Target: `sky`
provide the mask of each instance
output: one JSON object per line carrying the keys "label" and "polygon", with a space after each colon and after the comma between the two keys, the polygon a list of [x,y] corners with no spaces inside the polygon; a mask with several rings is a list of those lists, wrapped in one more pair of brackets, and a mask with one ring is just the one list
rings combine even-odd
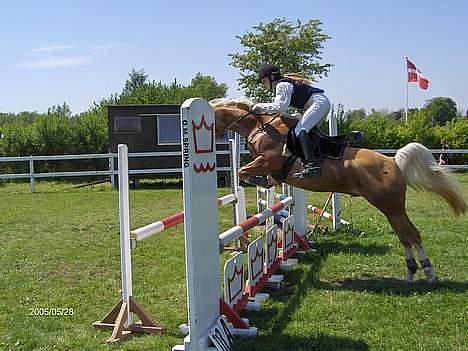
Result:
{"label": "sky", "polygon": [[409,107],[422,107],[427,99],[439,96],[450,96],[464,112],[468,107],[468,0],[415,0],[411,1],[345,0],[248,1],[244,0],[228,1],[135,0],[131,1],[111,0],[28,0],[0,1],[0,13],[3,19],[0,23],[0,112],[47,111],[48,107],[66,102],[75,114],[85,111],[95,102],[121,91],[132,68],[145,70],[150,79],[167,83],[175,79],[187,85],[197,72],[211,76],[229,86],[228,96],[236,97],[244,95],[238,88],[239,72],[230,65],[230,53],[243,52],[238,36],[252,30],[254,26],[282,16],[290,21],[317,19],[321,21],[323,31],[332,38],[324,44],[322,62],[334,64],[328,76],[316,82],[335,104],[342,103],[346,110],[359,108],[396,110],[405,107],[406,68],[404,57],[408,56],[431,82],[428,91],[419,89],[414,83],[409,86]]}

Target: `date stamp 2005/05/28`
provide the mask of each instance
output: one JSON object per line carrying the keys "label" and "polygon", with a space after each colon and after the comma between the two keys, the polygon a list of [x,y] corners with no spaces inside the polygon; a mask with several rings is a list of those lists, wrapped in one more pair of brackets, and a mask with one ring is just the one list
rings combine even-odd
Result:
{"label": "date stamp 2005/05/28", "polygon": [[33,317],[42,316],[73,316],[75,312],[73,308],[48,307],[31,307],[27,310],[29,311],[29,316],[35,316]]}

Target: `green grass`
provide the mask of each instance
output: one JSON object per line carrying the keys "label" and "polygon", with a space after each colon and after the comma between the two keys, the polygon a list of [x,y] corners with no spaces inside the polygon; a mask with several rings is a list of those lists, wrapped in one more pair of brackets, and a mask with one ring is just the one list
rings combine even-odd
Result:
{"label": "green grass", "polygon": [[[39,182],[36,186],[37,193],[29,194],[28,184],[13,183],[0,185],[0,350],[168,350],[183,340],[176,331],[179,324],[186,322],[186,303],[183,228],[179,226],[141,243],[133,254],[134,297],[155,319],[167,327],[167,332],[160,336],[137,336],[121,344],[109,346],[103,342],[111,332],[92,329],[91,323],[102,318],[120,297],[118,193],[105,184],[76,189],[69,183]],[[353,227],[334,232],[327,230],[327,220],[322,222],[325,226],[319,233],[318,253],[309,253],[300,259],[300,264],[287,274],[285,288],[272,292],[272,298],[263,311],[244,314],[260,329],[258,338],[237,340],[235,350],[467,350],[467,248],[468,217],[454,219],[445,205],[428,194],[409,190],[408,195],[408,212],[415,225],[420,229],[427,252],[434,265],[440,281],[438,286],[429,286],[422,279],[411,285],[403,281],[406,271],[402,249],[384,217],[360,198],[342,197],[343,218],[353,221]],[[149,187],[130,191],[132,228],[138,227],[181,210],[183,193],[177,188],[156,189]],[[30,308],[73,308],[73,316],[30,316]],[[231,221],[231,208],[224,208],[220,216],[220,230],[227,228]],[[310,194],[310,202],[322,206],[325,194]],[[254,208],[254,189],[247,188],[250,213]],[[468,175],[459,175],[466,196],[468,190]],[[220,189],[220,194],[227,193],[229,189]],[[418,279],[424,278],[419,271]]]}

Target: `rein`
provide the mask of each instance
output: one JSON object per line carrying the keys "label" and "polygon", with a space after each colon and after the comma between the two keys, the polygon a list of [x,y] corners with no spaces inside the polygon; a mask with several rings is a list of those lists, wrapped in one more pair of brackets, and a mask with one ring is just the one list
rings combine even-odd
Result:
{"label": "rein", "polygon": [[[250,143],[250,140],[257,134],[265,131],[266,126],[271,124],[279,115],[280,114],[275,114],[270,120],[264,123],[262,123],[262,126],[258,128],[252,133],[250,134],[246,140],[247,143]],[[237,127],[244,131],[245,132],[246,130],[239,124],[242,120],[246,118],[252,114],[254,114],[251,110],[244,115],[230,124],[226,128],[226,130],[229,130],[232,126],[237,125]]]}
{"label": "rein", "polygon": [[227,126],[225,129],[228,130],[233,126],[236,125],[241,129],[243,130],[243,129],[238,123],[247,117],[254,112],[250,111],[244,115]]}

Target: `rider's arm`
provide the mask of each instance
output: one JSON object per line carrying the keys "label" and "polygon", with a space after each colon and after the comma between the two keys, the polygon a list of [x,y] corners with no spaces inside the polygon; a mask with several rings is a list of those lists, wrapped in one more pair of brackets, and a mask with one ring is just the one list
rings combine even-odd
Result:
{"label": "rider's arm", "polygon": [[293,90],[293,84],[286,82],[281,82],[276,85],[276,94],[273,103],[258,103],[253,106],[252,110],[257,113],[279,113],[286,112],[288,108],[290,103]]}

